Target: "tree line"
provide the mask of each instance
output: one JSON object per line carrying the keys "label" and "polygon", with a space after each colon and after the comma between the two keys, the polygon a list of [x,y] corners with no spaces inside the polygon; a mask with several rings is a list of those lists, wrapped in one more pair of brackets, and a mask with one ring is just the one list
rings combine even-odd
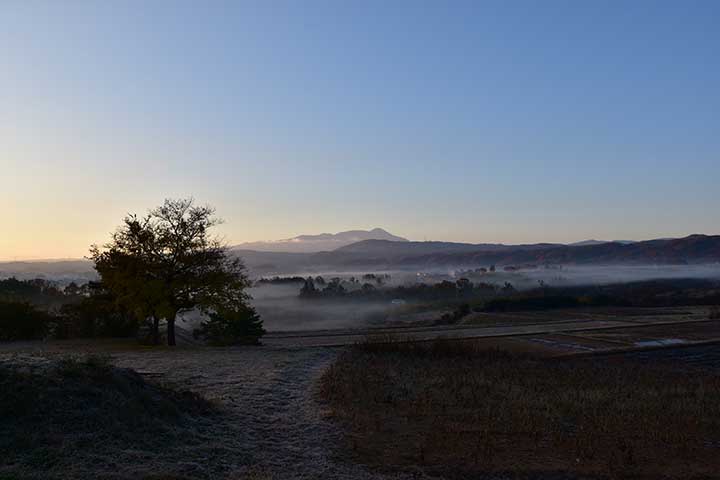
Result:
{"label": "tree line", "polygon": [[508,294],[516,290],[508,281],[502,287],[497,285],[483,282],[475,283],[466,278],[461,278],[455,281],[444,280],[433,284],[421,283],[391,287],[380,287],[375,284],[368,282],[361,283],[359,288],[349,288],[351,284],[339,278],[334,278],[323,285],[318,285],[315,278],[307,277],[299,293],[299,297],[303,299],[335,299],[339,298],[365,300],[379,300],[398,299],[418,301],[428,301],[451,300],[481,298],[496,295],[500,293]]}

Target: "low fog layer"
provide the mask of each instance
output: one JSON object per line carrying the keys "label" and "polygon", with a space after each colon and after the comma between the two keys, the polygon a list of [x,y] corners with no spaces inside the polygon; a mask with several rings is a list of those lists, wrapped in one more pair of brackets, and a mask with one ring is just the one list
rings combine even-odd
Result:
{"label": "low fog layer", "polygon": [[331,302],[316,302],[303,300],[298,297],[300,285],[268,285],[250,288],[250,293],[253,297],[252,303],[263,319],[265,327],[268,331],[283,331],[316,330],[342,328],[352,328],[365,326],[384,317],[391,305],[389,302],[349,302],[345,301]]}
{"label": "low fog layer", "polygon": [[551,286],[574,285],[602,285],[616,283],[662,279],[698,278],[707,279],[720,279],[720,264],[672,266],[566,266],[558,270],[539,269],[522,271],[529,279],[537,281],[541,280]]}
{"label": "low fog layer", "polygon": [[[435,283],[445,280],[455,280],[468,276],[474,283],[483,282],[502,286],[507,281],[519,290],[537,288],[541,282],[548,286],[566,286],[599,285],[657,279],[690,278],[720,279],[720,264],[692,266],[605,266],[593,267],[577,266],[548,269],[540,268],[507,272],[500,268],[494,273],[480,273],[458,270],[437,270],[429,272],[410,272],[406,271],[386,272],[313,272],[312,276],[322,275],[326,280],[334,277],[349,278],[353,276],[359,278],[364,273],[381,273],[391,275],[384,287],[393,287],[418,283]],[[261,315],[268,331],[290,331],[345,328],[360,328],[380,324],[396,306],[390,301],[344,301],[340,299],[331,301],[309,301],[298,298],[301,284],[278,285],[274,284],[264,284],[250,289],[253,304]],[[299,272],[293,275],[308,276],[308,272]]]}
{"label": "low fog layer", "polygon": [[[644,266],[566,266],[527,268],[507,271],[500,265],[494,273],[484,273],[479,269],[473,268],[468,270],[435,268],[425,270],[377,271],[370,269],[351,272],[343,271],[318,271],[296,270],[276,274],[282,276],[322,276],[327,280],[337,276],[346,280],[353,276],[363,283],[362,276],[367,273],[389,275],[380,289],[420,283],[434,284],[444,280],[454,281],[464,277],[476,284],[482,282],[503,286],[507,281],[520,290],[535,288],[541,283],[551,287],[597,285],[658,279],[676,279],[687,278],[720,279],[720,263],[700,265]],[[341,298],[310,301],[298,297],[302,283],[286,284],[261,284],[248,289],[253,298],[252,303],[261,315],[268,331],[290,331],[347,328],[360,328],[384,323],[389,314],[397,312],[400,308],[389,299],[370,301],[350,300]],[[0,277],[41,278],[58,281],[61,285],[73,280],[79,283],[95,278],[91,262],[10,262],[0,266]],[[180,323],[190,330],[199,323],[201,317],[196,312],[183,315],[188,321]]]}

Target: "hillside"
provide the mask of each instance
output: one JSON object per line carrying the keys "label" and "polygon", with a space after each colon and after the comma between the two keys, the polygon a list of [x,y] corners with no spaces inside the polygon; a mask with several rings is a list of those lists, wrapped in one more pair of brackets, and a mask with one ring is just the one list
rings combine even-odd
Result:
{"label": "hillside", "polygon": [[[720,236],[692,235],[681,239],[645,241],[627,244],[613,242],[590,245],[574,246],[545,244],[510,246],[488,250],[479,245],[477,249],[461,252],[445,251],[415,255],[386,255],[382,257],[389,261],[389,266],[398,268],[416,266],[429,267],[452,266],[466,266],[495,264],[502,265],[524,263],[581,264],[683,264],[714,263],[720,261]],[[333,252],[337,261],[348,261],[354,264],[359,260],[355,254],[353,258],[343,257],[340,252]],[[376,259],[381,256],[376,254]]]}
{"label": "hillside", "polygon": [[528,250],[543,249],[562,245],[543,243],[526,245],[480,244],[463,243],[432,241],[416,242],[418,241],[395,242],[383,240],[365,240],[335,250],[335,252],[346,254],[359,254],[385,256],[390,255],[400,255],[404,256],[446,253],[485,252],[503,252],[511,250]]}
{"label": "hillside", "polygon": [[653,240],[626,244],[613,242],[576,246],[553,244],[510,245],[484,244],[456,244],[440,242],[404,242],[400,244],[392,242],[363,242],[331,252],[323,252],[312,255],[311,264],[337,267],[358,268],[365,266],[377,268],[421,269],[426,268],[483,266],[491,264],[504,265],[523,263],[582,264],[681,264],[714,263],[720,261],[720,236],[692,235],[681,239]]}

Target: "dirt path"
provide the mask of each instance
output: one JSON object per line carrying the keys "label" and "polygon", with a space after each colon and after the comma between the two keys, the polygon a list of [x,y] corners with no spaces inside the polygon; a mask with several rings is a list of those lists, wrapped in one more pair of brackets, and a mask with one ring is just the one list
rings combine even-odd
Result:
{"label": "dirt path", "polygon": [[114,354],[114,363],[202,393],[205,397],[218,401],[226,412],[223,424],[215,426],[205,433],[208,443],[197,452],[188,452],[188,457],[162,468],[192,478],[243,478],[247,472],[260,473],[256,478],[299,479],[334,478],[339,479],[371,479],[388,478],[369,472],[362,467],[339,460],[334,449],[340,442],[340,432],[324,415],[314,393],[317,378],[338,353],[333,349],[284,349],[268,348],[245,348],[151,352],[131,352]]}

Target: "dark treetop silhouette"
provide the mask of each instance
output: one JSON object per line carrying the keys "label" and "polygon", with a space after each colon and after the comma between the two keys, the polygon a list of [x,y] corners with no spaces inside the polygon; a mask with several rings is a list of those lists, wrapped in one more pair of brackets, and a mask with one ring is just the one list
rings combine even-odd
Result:
{"label": "dark treetop silhouette", "polygon": [[229,256],[225,245],[210,233],[210,229],[220,223],[211,207],[195,205],[193,199],[166,199],[163,205],[150,211],[146,216],[128,215],[112,237],[112,241],[102,247],[91,246],[91,257],[104,285],[114,296],[117,302],[135,313],[139,319],[150,319],[154,343],[159,343],[159,321],[164,318],[167,322],[167,345],[175,345],[175,321],[179,313],[197,308],[207,313],[224,312],[246,312],[251,310],[247,304],[249,297],[245,290],[249,285],[244,266],[239,258]]}

